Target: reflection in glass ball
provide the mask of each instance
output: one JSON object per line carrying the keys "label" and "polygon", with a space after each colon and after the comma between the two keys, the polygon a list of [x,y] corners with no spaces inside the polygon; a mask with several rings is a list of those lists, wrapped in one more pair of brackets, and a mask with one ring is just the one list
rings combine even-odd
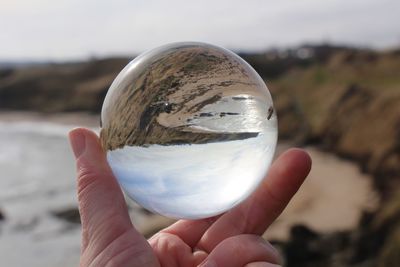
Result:
{"label": "reflection in glass ball", "polygon": [[251,194],[263,179],[272,160],[277,140],[277,121],[270,94],[264,82],[251,66],[232,52],[212,45],[201,43],[174,43],[157,48],[139,56],[124,68],[112,84],[106,96],[101,113],[101,142],[106,151],[108,161],[121,186],[130,197],[147,209],[169,217],[195,219],[208,217],[219,214],[238,204]]}

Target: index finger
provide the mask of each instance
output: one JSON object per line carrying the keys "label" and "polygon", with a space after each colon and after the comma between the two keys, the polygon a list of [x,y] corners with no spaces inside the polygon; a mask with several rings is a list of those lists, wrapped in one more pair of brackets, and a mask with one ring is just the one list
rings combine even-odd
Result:
{"label": "index finger", "polygon": [[290,149],[279,157],[270,168],[268,176],[261,184],[257,190],[244,202],[235,208],[221,216],[204,234],[198,243],[197,247],[208,252],[212,251],[220,242],[229,237],[241,234],[262,234],[267,228],[280,214],[301,185],[311,169],[311,159],[307,153],[300,149]]}

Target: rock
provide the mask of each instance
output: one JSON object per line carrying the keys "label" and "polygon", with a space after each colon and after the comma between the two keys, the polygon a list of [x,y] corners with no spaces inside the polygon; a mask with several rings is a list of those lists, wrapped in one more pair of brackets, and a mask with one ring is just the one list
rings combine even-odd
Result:
{"label": "rock", "polygon": [[80,224],[81,223],[79,209],[76,207],[70,207],[60,210],[51,212],[52,215],[58,218],[66,221],[72,223]]}
{"label": "rock", "polygon": [[373,219],[373,223],[371,225],[372,231],[368,231],[377,233],[375,239],[376,241],[376,245],[379,249],[379,267],[385,267],[400,266],[400,258],[399,254],[400,248],[400,188],[398,188],[390,197],[376,214]]}
{"label": "rock", "polygon": [[162,53],[155,53],[150,56],[141,59],[139,67],[127,77],[122,78],[114,85],[116,89],[108,96],[107,115],[103,118],[100,138],[104,148],[109,151],[128,146],[187,144],[202,144],[251,138],[259,134],[254,127],[243,127],[239,130],[226,129],[222,132],[211,130],[201,130],[194,122],[196,117],[231,116],[240,115],[235,112],[221,112],[217,114],[201,112],[205,106],[219,108],[216,106],[228,96],[242,94],[253,97],[258,96],[264,101],[266,106],[272,104],[268,96],[262,96],[265,89],[264,83],[260,83],[259,76],[245,69],[245,65],[222,50],[200,45],[183,45],[164,49]]}
{"label": "rock", "polygon": [[[400,223],[400,200],[393,197],[400,194],[400,115],[399,111],[400,95],[400,77],[392,71],[400,69],[400,54],[382,53],[378,55],[364,55],[360,52],[352,55],[340,54],[334,55],[326,64],[313,66],[302,70],[294,70],[272,84],[272,93],[278,100],[276,105],[279,121],[280,133],[282,137],[295,138],[301,143],[315,143],[344,157],[357,161],[363,171],[373,174],[375,185],[382,199],[378,212],[367,214],[362,218],[359,228],[354,230],[348,237],[351,241],[343,241],[342,245],[336,244],[339,233],[311,239],[311,234],[300,239],[295,234],[288,245],[288,261],[295,266],[294,259],[302,260],[302,255],[312,258],[322,255],[328,258],[339,257],[343,265],[325,262],[322,266],[377,266],[378,262],[383,266],[399,266],[398,257],[400,235],[397,227]],[[320,254],[314,254],[313,244],[318,244]],[[320,266],[320,263],[314,262],[307,264],[303,258],[305,266]],[[324,249],[331,250],[331,254],[324,254]],[[294,254],[296,250],[303,251],[301,255]]]}
{"label": "rock", "polygon": [[39,222],[39,218],[37,217],[29,217],[27,218],[23,218],[18,221],[13,227],[13,230],[18,232],[22,231],[21,232],[31,231],[37,226]]}
{"label": "rock", "polygon": [[5,216],[3,212],[0,210],[0,221],[4,221],[5,220]]}
{"label": "rock", "polygon": [[[283,246],[290,266],[361,266],[377,266],[378,257],[382,267],[391,266],[399,266],[400,236],[398,226],[400,222],[400,200],[396,196],[400,195],[400,117],[399,109],[400,97],[400,49],[387,52],[375,52],[352,49],[344,49],[334,50],[323,46],[313,51],[320,55],[313,61],[294,61],[293,57],[280,62],[278,55],[269,61],[264,54],[246,57],[267,81],[268,86],[274,98],[279,121],[279,138],[295,140],[301,145],[309,143],[317,144],[328,150],[358,162],[364,171],[373,174],[375,184],[383,200],[378,211],[364,216],[360,223],[360,227],[350,234],[344,233],[320,234],[301,226],[293,228],[291,240]],[[119,71],[125,66],[129,59],[105,59],[81,63],[59,64],[21,69],[8,69],[0,72],[0,109],[18,109],[51,112],[74,111],[74,110],[99,112],[105,92]],[[77,208],[70,208],[65,210],[54,212],[54,216],[68,221],[79,222],[79,214]],[[163,226],[164,222],[155,222],[142,232],[149,236]],[[338,263],[326,262],[333,257]],[[0,220],[4,220],[5,215],[0,212]],[[314,259],[307,265],[306,259]],[[300,262],[296,265],[295,258]]]}
{"label": "rock", "polygon": [[400,246],[400,189],[397,193],[392,195],[378,211],[374,212],[365,212],[360,220],[359,227],[350,232],[322,233],[317,233],[311,229],[303,225],[294,226],[291,231],[290,239],[285,243],[281,244],[283,254],[287,260],[287,266],[306,267],[332,267],[343,266],[366,267],[385,267],[400,266],[400,260],[399,256]]}
{"label": "rock", "polygon": [[119,72],[130,60],[126,58],[114,58],[78,63],[58,64],[42,65],[34,67],[17,69],[4,71],[0,74],[0,109],[11,109],[28,110],[44,112],[83,111],[99,112],[106,92],[109,86]]}
{"label": "rock", "polygon": [[365,232],[360,233],[358,229],[354,232],[316,233],[316,232],[303,225],[297,225],[292,228],[291,237],[288,242],[281,244],[283,254],[285,257],[287,267],[339,267],[343,266],[366,267],[372,267],[377,266],[377,261],[376,254],[379,250],[373,251],[365,250],[362,257],[356,258],[354,257],[355,253],[359,253],[359,237],[365,234]]}
{"label": "rock", "polygon": [[389,239],[386,243],[380,256],[380,267],[387,267],[400,266],[400,252],[399,254],[400,248],[400,227],[397,227],[393,234],[391,235]]}
{"label": "rock", "polygon": [[393,70],[400,68],[400,56],[389,53],[372,54],[375,63],[371,64],[371,53],[351,51],[351,55],[344,53],[335,54],[325,65],[313,65],[307,68],[290,71],[279,79],[272,81],[270,88],[275,99],[279,122],[279,132],[281,138],[297,139],[301,143],[315,143],[344,157],[358,161],[363,170],[374,175],[376,185],[382,194],[389,194],[392,188],[400,187],[400,115],[398,107],[400,102],[400,76],[394,74]]}
{"label": "rock", "polygon": [[291,228],[290,241],[286,245],[284,251],[287,262],[287,267],[294,266],[301,266],[308,262],[317,261],[322,260],[324,255],[318,246],[316,246],[321,236],[304,225],[296,225]]}

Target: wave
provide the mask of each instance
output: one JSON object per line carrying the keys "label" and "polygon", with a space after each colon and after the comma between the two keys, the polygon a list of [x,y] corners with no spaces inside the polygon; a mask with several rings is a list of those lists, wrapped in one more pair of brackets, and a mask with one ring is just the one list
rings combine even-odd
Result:
{"label": "wave", "polygon": [[[35,121],[19,121],[15,122],[0,122],[0,134],[12,134],[17,133],[32,134],[36,134],[50,136],[65,137],[69,131],[78,126],[79,125],[71,125],[55,123],[51,122]],[[93,127],[89,129],[99,133],[100,129],[99,127]]]}

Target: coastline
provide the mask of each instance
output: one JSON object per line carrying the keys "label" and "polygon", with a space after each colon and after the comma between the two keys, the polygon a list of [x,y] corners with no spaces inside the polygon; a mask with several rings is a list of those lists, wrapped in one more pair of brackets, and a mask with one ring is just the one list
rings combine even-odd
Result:
{"label": "coastline", "polygon": [[30,122],[44,122],[65,125],[69,125],[77,127],[79,126],[86,127],[94,128],[99,127],[100,118],[99,114],[90,113],[86,112],[71,112],[49,113],[45,113],[29,111],[0,111],[0,122],[21,122],[25,121]]}
{"label": "coastline", "polygon": [[[287,208],[279,218],[264,235],[267,239],[288,240],[290,228],[294,225],[303,224],[322,233],[349,230],[357,227],[361,215],[364,210],[372,210],[378,206],[378,196],[373,188],[371,176],[361,172],[356,162],[344,159],[332,153],[327,152],[312,146],[304,148],[311,156],[313,160],[313,168],[308,178]],[[0,123],[42,123],[67,126],[65,134],[69,127],[88,127],[94,129],[99,129],[99,115],[83,112],[47,114],[32,112],[16,112],[0,112]],[[171,223],[171,221],[155,214],[152,218],[153,222],[149,225],[158,225],[157,229],[165,226],[165,222]],[[275,155],[276,157],[293,145],[287,142],[279,142]],[[156,230],[148,227],[144,223],[138,226],[144,234],[148,235]],[[348,191],[353,188],[358,188],[353,193]],[[137,209],[142,210],[135,205]],[[334,210],[340,212],[332,212]]]}

